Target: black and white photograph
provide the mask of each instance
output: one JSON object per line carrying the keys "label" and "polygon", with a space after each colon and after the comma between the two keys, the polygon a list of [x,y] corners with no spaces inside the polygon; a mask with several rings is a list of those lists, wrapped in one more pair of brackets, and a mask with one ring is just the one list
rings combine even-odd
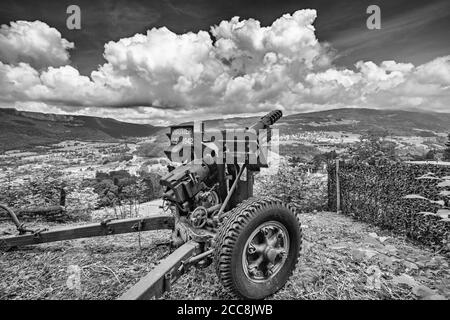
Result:
{"label": "black and white photograph", "polygon": [[300,307],[307,300],[450,300],[450,2],[446,0],[415,1],[329,0],[214,0],[2,0],[0,4],[0,306],[13,300],[149,300],[153,303],[168,303],[166,313],[179,318],[280,317],[284,303]]}

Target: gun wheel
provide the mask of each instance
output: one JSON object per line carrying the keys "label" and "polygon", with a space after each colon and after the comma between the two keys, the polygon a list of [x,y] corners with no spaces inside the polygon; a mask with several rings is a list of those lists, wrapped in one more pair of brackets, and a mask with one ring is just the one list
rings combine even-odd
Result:
{"label": "gun wheel", "polygon": [[300,224],[293,209],[279,200],[272,198],[252,198],[243,202],[230,212],[221,227],[216,238],[214,259],[217,274],[223,285],[234,294],[245,299],[262,299],[274,293],[284,286],[294,270],[298,260],[302,237]]}

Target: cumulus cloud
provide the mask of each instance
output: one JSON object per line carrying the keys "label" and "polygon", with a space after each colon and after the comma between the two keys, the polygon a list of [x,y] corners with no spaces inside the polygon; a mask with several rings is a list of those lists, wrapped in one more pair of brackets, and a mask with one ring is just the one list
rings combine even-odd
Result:
{"label": "cumulus cloud", "polygon": [[446,85],[450,85],[450,56],[443,56],[445,57],[440,57],[430,62],[423,65],[419,66],[417,72],[418,80],[425,83],[432,83]]}
{"label": "cumulus cloud", "polygon": [[50,66],[58,67],[69,63],[69,55],[68,50],[74,48],[74,44],[62,38],[60,32],[54,28],[49,27],[47,24],[39,21],[30,22],[24,21],[19,21],[15,22],[11,22],[10,26],[6,25],[1,25],[0,30],[0,61],[10,64],[16,64],[20,62],[28,63],[33,67],[38,69]]}
{"label": "cumulus cloud", "polygon": [[[288,112],[321,110],[339,107],[404,108],[421,108],[437,111],[445,111],[450,97],[450,56],[438,58],[420,66],[392,61],[385,61],[379,64],[369,61],[358,61],[352,69],[342,68],[333,64],[335,54],[328,43],[318,42],[313,25],[317,11],[307,9],[284,15],[268,26],[261,26],[260,22],[254,19],[242,20],[236,17],[211,27],[210,34],[204,31],[176,34],[164,27],[151,29],[145,33],[106,43],[104,49],[105,63],[87,77],[70,65],[68,50],[74,46],[62,37],[58,31],[40,22],[31,23],[22,21],[1,28],[0,36],[0,86],[0,100],[34,108],[42,103],[65,112],[75,111],[82,114],[107,115],[134,122],[151,121],[176,121],[208,116],[258,112],[279,108]],[[39,42],[44,42],[49,51],[45,58]],[[35,39],[35,43],[24,44],[26,39]]]}

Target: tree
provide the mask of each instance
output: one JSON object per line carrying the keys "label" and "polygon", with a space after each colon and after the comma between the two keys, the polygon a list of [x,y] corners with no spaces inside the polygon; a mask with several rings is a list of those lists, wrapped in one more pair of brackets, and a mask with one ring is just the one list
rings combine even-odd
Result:
{"label": "tree", "polygon": [[432,160],[436,160],[436,152],[433,148],[432,150],[429,150],[425,155],[425,160],[429,160],[428,161]]}
{"label": "tree", "polygon": [[450,161],[450,132],[448,135],[448,140],[445,145],[446,147],[444,151],[443,158],[444,161]]}
{"label": "tree", "polygon": [[371,131],[360,137],[360,141],[350,147],[348,151],[348,156],[357,161],[362,161],[372,163],[377,159],[386,159],[395,160],[396,158],[395,142],[386,139],[387,133],[383,131],[379,132]]}
{"label": "tree", "polygon": [[327,152],[318,154],[313,157],[312,162],[313,166],[315,171],[319,170],[323,164],[326,164],[331,161],[336,159],[337,158],[337,154],[335,150],[334,150]]}

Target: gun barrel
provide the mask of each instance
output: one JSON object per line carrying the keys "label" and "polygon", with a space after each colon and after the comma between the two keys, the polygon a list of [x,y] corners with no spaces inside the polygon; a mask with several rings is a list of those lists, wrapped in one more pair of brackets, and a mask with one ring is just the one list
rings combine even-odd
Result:
{"label": "gun barrel", "polygon": [[264,129],[265,129],[272,125],[279,120],[282,116],[283,115],[281,110],[274,110],[269,113],[261,118],[261,119],[252,125],[249,129],[257,130]]}

